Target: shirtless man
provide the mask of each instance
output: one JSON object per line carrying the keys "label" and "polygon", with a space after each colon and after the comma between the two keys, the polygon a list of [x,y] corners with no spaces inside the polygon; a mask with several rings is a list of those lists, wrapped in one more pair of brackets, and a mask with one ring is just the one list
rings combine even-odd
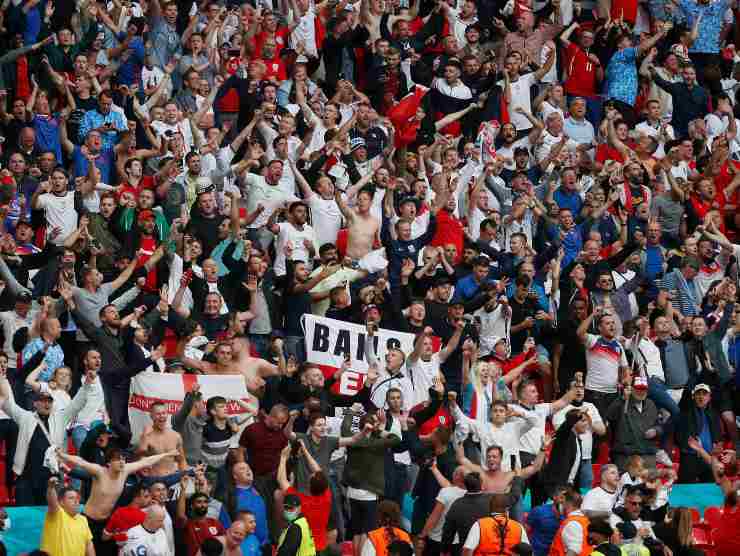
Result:
{"label": "shirtless man", "polygon": [[368,190],[361,190],[357,195],[357,209],[350,209],[343,198],[340,190],[335,188],[335,199],[348,225],[348,233],[347,256],[356,261],[362,258],[372,251],[374,243],[379,238],[380,222],[370,213],[374,196]]}
{"label": "shirtless man", "polygon": [[215,350],[216,362],[214,363],[203,360],[192,359],[180,353],[180,358],[185,365],[199,371],[204,374],[237,375],[241,374],[245,379],[246,388],[253,393],[259,391],[265,384],[263,378],[278,374],[278,367],[265,360],[251,356],[249,341],[245,336],[240,335],[232,338],[231,342],[223,342],[218,344]]}
{"label": "shirtless man", "polygon": [[545,450],[551,441],[550,437],[545,437],[540,451],[531,465],[511,471],[501,471],[501,464],[503,457],[503,451],[501,447],[494,445],[488,447],[485,457],[487,469],[484,469],[480,466],[476,465],[466,458],[461,444],[456,445],[456,452],[458,463],[465,467],[466,472],[476,472],[480,474],[482,482],[482,491],[497,494],[508,494],[511,490],[512,481],[517,477],[525,480],[532,476],[540,470],[545,460]]}
{"label": "shirtless man", "polygon": [[67,454],[57,449],[57,456],[61,462],[81,468],[92,476],[92,488],[90,496],[85,505],[84,511],[91,529],[96,555],[115,554],[115,542],[103,540],[103,531],[124,488],[127,478],[132,474],[157,464],[165,458],[177,456],[179,452],[175,450],[146,457],[132,463],[126,463],[123,453],[118,448],[111,448],[106,453],[106,464],[103,466],[89,462],[77,456]]}
{"label": "shirtless man", "polygon": [[154,403],[149,413],[153,423],[152,429],[142,434],[137,451],[139,455],[150,454],[164,454],[153,468],[152,475],[161,477],[175,473],[186,469],[186,461],[181,435],[167,426],[167,410],[164,403]]}

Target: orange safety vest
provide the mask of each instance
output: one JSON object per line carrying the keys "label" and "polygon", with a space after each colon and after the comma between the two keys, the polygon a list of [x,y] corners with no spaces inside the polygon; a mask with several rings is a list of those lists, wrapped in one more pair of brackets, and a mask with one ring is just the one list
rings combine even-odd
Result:
{"label": "orange safety vest", "polygon": [[582,533],[582,547],[578,556],[587,556],[593,551],[593,547],[588,544],[588,531],[589,519],[584,515],[573,515],[571,514],[563,521],[555,536],[549,552],[549,556],[565,556],[567,551],[562,538],[562,532],[565,526],[570,523],[575,521],[581,525]]}
{"label": "orange safety vest", "polygon": [[521,524],[503,515],[498,515],[490,517],[485,517],[478,520],[480,535],[479,543],[474,552],[474,556],[513,556],[512,548],[522,541],[522,536],[523,528]]}
{"label": "orange safety vest", "polygon": [[368,539],[374,546],[376,556],[388,556],[388,545],[397,540],[404,541],[411,544],[411,540],[408,534],[404,530],[397,528],[393,528],[394,537],[390,539],[387,528],[383,527],[374,530],[368,533]]}

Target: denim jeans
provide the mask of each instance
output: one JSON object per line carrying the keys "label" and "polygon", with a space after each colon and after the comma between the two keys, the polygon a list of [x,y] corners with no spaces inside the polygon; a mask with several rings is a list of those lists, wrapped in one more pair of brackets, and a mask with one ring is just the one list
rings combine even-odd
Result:
{"label": "denim jeans", "polygon": [[305,340],[305,336],[286,336],[284,343],[285,356],[293,355],[299,365],[306,361]]}
{"label": "denim jeans", "polygon": [[92,422],[88,428],[82,425],[78,425],[74,427],[71,431],[71,435],[75,450],[79,453],[81,447],[89,431],[103,422],[98,420]]}
{"label": "denim jeans", "polygon": [[680,414],[680,410],[676,402],[673,400],[665,383],[654,377],[650,377],[648,384],[648,398],[654,402],[658,409],[666,409],[670,414],[670,419],[662,427],[663,431],[661,441],[661,446],[664,446],[666,441],[672,433],[673,428],[678,421]]}
{"label": "denim jeans", "polygon": [[581,489],[585,489],[589,490],[592,489],[593,480],[593,476],[592,459],[583,459],[581,462],[579,471],[578,480],[579,484],[577,486]]}

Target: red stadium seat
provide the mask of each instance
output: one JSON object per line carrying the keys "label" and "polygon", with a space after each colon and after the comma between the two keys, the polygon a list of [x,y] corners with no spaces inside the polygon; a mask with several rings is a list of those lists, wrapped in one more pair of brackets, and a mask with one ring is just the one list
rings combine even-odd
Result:
{"label": "red stadium seat", "polygon": [[712,544],[711,532],[711,528],[705,523],[695,523],[692,532],[693,537],[696,543],[703,544]]}
{"label": "red stadium seat", "polygon": [[701,522],[701,516],[699,512],[696,508],[690,508],[690,509],[692,516],[692,521],[695,525]]}
{"label": "red stadium seat", "polygon": [[600,485],[600,474],[602,465],[598,463],[595,464],[592,464],[592,472],[593,476],[592,487],[594,488]]}
{"label": "red stadium seat", "polygon": [[340,229],[337,235],[336,244],[335,242],[340,259],[344,257],[346,254],[348,238],[348,229],[344,228]]}
{"label": "red stadium seat", "polygon": [[707,507],[704,512],[704,522],[708,524],[712,528],[717,528],[722,517],[724,510],[722,507]]}

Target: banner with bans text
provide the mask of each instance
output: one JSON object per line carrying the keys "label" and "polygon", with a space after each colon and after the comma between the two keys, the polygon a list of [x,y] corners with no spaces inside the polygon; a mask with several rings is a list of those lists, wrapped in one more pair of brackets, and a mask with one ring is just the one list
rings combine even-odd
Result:
{"label": "banner with bans text", "polygon": [[[340,394],[352,395],[362,388],[364,376],[367,372],[368,367],[365,355],[365,342],[367,331],[366,326],[307,314],[304,317],[306,354],[307,361],[320,366],[327,377],[341,367],[346,353],[350,355],[350,371],[342,374],[338,390]],[[381,328],[375,334],[375,350],[378,358],[382,363],[389,348],[399,348],[408,355],[413,351],[415,335]]]}
{"label": "banner with bans text", "polygon": [[[259,407],[259,400],[247,391],[244,379],[241,375],[214,375],[170,374],[155,372],[144,372],[135,376],[131,384],[129,403],[129,419],[134,443],[138,442],[139,437],[146,426],[152,423],[149,413],[152,405],[156,402],[164,403],[170,418],[179,410],[187,392],[191,391],[194,383],[199,383],[203,401],[215,396],[221,396],[229,400],[240,399],[248,404],[255,414]],[[243,414],[248,412],[235,402],[228,402],[227,411],[229,415]]]}

